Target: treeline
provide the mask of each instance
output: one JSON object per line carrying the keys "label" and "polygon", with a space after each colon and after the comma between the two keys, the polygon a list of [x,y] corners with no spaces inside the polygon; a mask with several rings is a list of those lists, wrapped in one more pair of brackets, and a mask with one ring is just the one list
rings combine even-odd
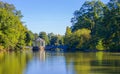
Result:
{"label": "treeline", "polygon": [[116,51],[120,51],[120,10],[120,1],[118,0],[111,0],[106,4],[105,4],[99,0],[94,0],[90,1],[85,1],[85,2],[80,9],[75,11],[74,13],[74,17],[71,19],[72,25],[71,27],[67,27],[66,30],[65,36],[60,35],[56,35],[52,33],[47,34],[46,32],[40,32],[39,34],[33,33],[29,30],[28,30],[26,26],[22,25],[24,24],[21,20],[21,19],[23,16],[20,11],[15,8],[14,5],[2,2],[1,0],[0,3],[0,50],[15,50],[24,49],[26,45],[27,46],[31,46],[33,45],[32,42],[36,40],[39,37],[45,40],[47,45],[55,46],[64,45],[68,47],[68,50],[79,50],[83,51],[90,50],[103,50]]}
{"label": "treeline", "polygon": [[71,19],[72,25],[71,27],[67,27],[65,36],[64,41],[66,46],[67,44],[69,50],[79,50],[83,51],[90,50],[101,50],[116,51],[120,51],[120,0],[111,0],[106,4],[105,4],[99,0],[95,0],[89,1],[87,0],[82,6],[80,9],[75,11],[74,13],[74,17]]}
{"label": "treeline", "polygon": [[14,5],[2,2],[1,0],[0,2],[0,51],[3,50],[15,50],[22,49],[26,46],[30,46],[32,45],[32,41],[34,38],[34,34],[30,31],[24,26],[22,21],[21,20],[22,16],[23,17],[20,11],[15,9]]}
{"label": "treeline", "polygon": [[63,39],[64,41],[63,36],[59,35],[56,35],[52,33],[47,34],[46,32],[40,32],[39,34],[35,33],[34,33],[31,31],[27,29],[27,28],[21,20],[23,16],[21,13],[21,11],[16,9],[14,5],[10,4],[0,1],[0,51],[7,50],[7,51],[12,50],[21,50],[26,48],[26,46],[31,46],[35,45],[32,43],[39,37],[45,40],[47,46],[48,45],[55,46],[62,45],[64,44]]}
{"label": "treeline", "polygon": [[47,34],[47,33],[43,31],[44,32],[40,32],[38,36],[39,37],[45,40],[46,44],[46,45],[51,46],[55,46],[64,45],[64,36],[58,34],[50,33]]}

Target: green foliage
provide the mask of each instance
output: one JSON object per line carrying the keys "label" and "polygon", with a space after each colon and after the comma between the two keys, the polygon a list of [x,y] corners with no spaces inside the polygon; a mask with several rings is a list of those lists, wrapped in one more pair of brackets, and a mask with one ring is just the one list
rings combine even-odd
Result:
{"label": "green foliage", "polygon": [[20,19],[21,19],[22,16],[20,11],[17,11],[14,6],[15,5],[13,5],[6,3],[0,1],[0,49],[3,49],[4,47],[4,50],[15,50],[23,48],[27,45],[28,45],[28,41],[29,42],[31,43],[29,44],[30,46],[32,42],[29,41],[32,39],[27,36],[31,34],[26,32],[28,32],[28,29],[24,26],[23,25],[23,24]]}
{"label": "green foliage", "polygon": [[[85,2],[80,9],[75,11],[74,13],[74,17],[71,20],[72,24],[73,24],[71,28],[72,30],[72,31],[71,35],[66,35],[69,34],[68,29],[66,29],[65,42],[65,44],[69,46],[71,48],[83,49],[90,49],[95,50],[93,49],[102,50],[119,51],[120,51],[120,20],[120,5],[119,1],[115,0],[110,0],[106,6],[103,2],[102,2],[99,0],[94,0],[90,1],[85,1]],[[86,30],[78,31],[84,28],[90,30],[88,33]],[[82,33],[83,31],[83,35]],[[87,32],[87,36],[86,34]]]}
{"label": "green foliage", "polygon": [[105,46],[104,48],[103,43],[102,41],[104,40],[101,40],[103,39],[99,40],[97,46],[96,44],[96,49],[99,50],[105,50]]}
{"label": "green foliage", "polygon": [[120,45],[120,35],[119,37],[120,33],[120,30],[119,32],[120,28],[120,24],[119,26],[120,20],[119,22],[120,16],[119,18],[120,12],[120,4],[118,2],[110,1],[107,6],[104,10],[104,17],[102,23],[104,25],[101,25],[101,30],[97,31],[99,33],[97,34],[101,34],[101,36],[99,35],[100,39],[101,38],[104,38],[103,42],[105,47],[106,47],[106,49],[114,51],[120,51],[119,49]]}
{"label": "green foliage", "polygon": [[40,36],[36,33],[32,34],[34,35],[34,40],[35,40]]}
{"label": "green foliage", "polygon": [[72,34],[71,29],[67,26],[65,35],[68,36]]}
{"label": "green foliage", "polygon": [[45,40],[47,46],[49,44],[49,40],[47,35],[46,32],[40,32],[39,35],[39,37]]}
{"label": "green foliage", "polygon": [[69,40],[72,33],[70,28],[68,27],[66,27],[66,31],[65,35],[64,40],[65,45],[68,45],[69,44]]}
{"label": "green foliage", "polygon": [[64,40],[63,36],[59,35],[56,35],[52,33],[49,33],[48,35],[50,43],[50,45],[57,45],[55,46],[59,45],[63,45],[64,44]]}
{"label": "green foliage", "polygon": [[1,42],[3,46],[7,49],[13,49],[16,45],[18,43],[20,35],[21,36],[25,36],[23,35],[25,34],[21,35],[24,31],[23,28],[24,28],[19,20],[19,19],[16,15],[15,17],[13,13],[6,12],[8,11],[4,9],[0,9],[0,27],[1,33],[0,37],[1,39],[0,44]]}
{"label": "green foliage", "polygon": [[4,9],[8,12],[12,13],[16,16],[20,18],[18,19],[20,19],[24,16],[22,15],[20,10],[16,10],[16,9],[13,4],[3,3],[5,2],[0,1],[0,9]]}
{"label": "green foliage", "polygon": [[32,42],[34,39],[34,35],[31,31],[27,31],[26,34],[25,42],[27,46],[32,46]]}
{"label": "green foliage", "polygon": [[69,40],[67,45],[71,48],[81,49],[85,46],[83,44],[91,38],[90,33],[92,32],[90,30],[83,28],[84,29],[80,29],[74,32],[70,35],[68,40]]}
{"label": "green foliage", "polygon": [[82,28],[87,28],[91,30],[95,27],[95,25],[98,21],[99,19],[100,21],[102,16],[103,18],[103,8],[105,7],[105,3],[104,5],[100,0],[95,0],[91,1],[85,1],[85,2],[80,9],[74,12],[74,18],[71,19],[72,24],[73,22],[72,31],[75,31]]}

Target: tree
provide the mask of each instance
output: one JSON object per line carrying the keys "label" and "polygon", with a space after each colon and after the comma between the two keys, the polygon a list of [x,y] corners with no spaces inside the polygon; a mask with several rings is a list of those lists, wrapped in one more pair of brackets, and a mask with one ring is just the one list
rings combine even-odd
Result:
{"label": "tree", "polygon": [[88,42],[91,37],[90,32],[91,34],[91,31],[87,29],[83,28],[84,29],[80,29],[76,31],[71,35],[70,39],[69,44],[72,44],[70,45],[73,49],[74,48],[82,50],[85,48],[84,43],[87,43],[87,40]]}
{"label": "tree", "polygon": [[50,43],[50,45],[54,45],[58,46],[59,45],[63,45],[64,43],[64,39],[62,35],[56,35],[52,33],[49,33],[48,35]]}
{"label": "tree", "polygon": [[101,27],[105,28],[103,30],[105,35],[103,35],[104,39],[104,44],[106,47],[106,49],[108,49],[112,51],[120,51],[119,49],[120,45],[120,20],[119,22],[120,16],[119,17],[120,13],[120,3],[116,2],[116,6],[112,5],[114,6],[110,7],[109,6],[112,4],[108,3],[108,9],[107,11],[103,11],[105,12],[104,16],[105,16],[103,21],[104,25]]}
{"label": "tree", "polygon": [[9,12],[5,9],[0,9],[0,32],[1,32],[0,36],[1,40],[0,39],[1,46],[2,44],[5,48],[6,49],[11,49],[15,48],[17,44],[22,42],[23,39],[23,45],[24,45],[25,31],[26,31],[24,27],[19,19],[19,17],[15,16],[13,13]]}
{"label": "tree", "polygon": [[21,11],[16,9],[14,5],[12,4],[5,3],[1,1],[0,2],[0,7],[1,9],[5,9],[5,10],[14,14],[14,15],[19,17],[20,20],[23,16],[21,13]]}
{"label": "tree", "polygon": [[103,39],[99,40],[96,46],[96,49],[99,50],[105,50],[105,48],[103,44],[103,40],[101,40]]}
{"label": "tree", "polygon": [[68,45],[69,43],[69,39],[72,33],[70,28],[67,26],[66,29],[64,40],[65,45]]}
{"label": "tree", "polygon": [[[48,33],[48,37],[49,41],[51,40],[54,35],[55,37],[54,33]],[[51,45],[51,42],[50,43]]]}
{"label": "tree", "polygon": [[31,31],[27,31],[26,34],[25,42],[27,46],[32,46],[32,42],[34,39],[34,35]]}
{"label": "tree", "polygon": [[82,28],[86,28],[92,31],[93,29],[94,27],[95,29],[95,26],[98,22],[99,19],[100,21],[103,16],[103,8],[105,7],[105,3],[104,5],[100,0],[93,0],[91,1],[85,1],[85,2],[80,9],[81,10],[77,10],[74,12],[74,16],[71,20],[74,24],[73,23],[72,30],[73,31],[75,31]]}
{"label": "tree", "polygon": [[47,46],[48,43],[49,45],[49,40],[47,35],[46,32],[40,32],[39,35],[39,37],[45,40]]}
{"label": "tree", "polygon": [[[81,10],[77,10],[74,12],[74,16],[71,21],[73,25],[72,24],[71,30],[72,28],[72,33],[69,37],[67,41],[69,46],[70,47],[82,49],[86,49],[87,46],[87,49],[91,49],[104,50],[116,51],[120,51],[119,49],[120,47],[120,26],[119,22],[120,16],[119,17],[120,13],[120,1],[118,0],[110,0],[107,5],[103,4],[101,1],[97,0],[93,0],[91,1],[86,1],[82,6],[80,9]],[[89,36],[90,35],[90,39],[86,40],[88,41],[85,40],[84,36],[82,36],[79,30],[82,30],[80,31],[84,32],[86,31],[81,29],[85,29],[83,28],[90,30],[90,33],[88,31]]]}
{"label": "tree", "polygon": [[67,26],[65,35],[67,36],[72,34],[71,29]]}
{"label": "tree", "polygon": [[24,48],[27,44],[26,45],[26,41],[30,41],[28,40],[27,39],[29,34],[28,33],[27,34],[28,30],[25,26],[24,27],[22,21],[20,20],[22,17],[21,12],[14,7],[14,5],[2,2],[1,0],[0,2],[0,51],[1,49],[6,50],[15,50]]}

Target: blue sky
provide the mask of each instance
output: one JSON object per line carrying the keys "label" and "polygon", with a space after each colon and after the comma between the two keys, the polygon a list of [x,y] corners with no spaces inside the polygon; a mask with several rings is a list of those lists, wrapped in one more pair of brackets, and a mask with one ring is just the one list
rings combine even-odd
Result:
{"label": "blue sky", "polygon": [[[21,10],[23,16],[24,16],[22,20],[22,21],[27,22],[24,24],[28,26],[26,27],[34,33],[38,33],[42,31],[45,31],[47,33],[54,32],[52,33],[64,35],[66,27],[67,26],[71,26],[71,24],[70,20],[73,16],[73,12],[76,10],[78,10],[85,1],[86,0],[2,0],[2,1],[10,3],[10,4],[14,4],[17,9],[20,10]],[[108,0],[101,0],[104,2],[108,2]]]}

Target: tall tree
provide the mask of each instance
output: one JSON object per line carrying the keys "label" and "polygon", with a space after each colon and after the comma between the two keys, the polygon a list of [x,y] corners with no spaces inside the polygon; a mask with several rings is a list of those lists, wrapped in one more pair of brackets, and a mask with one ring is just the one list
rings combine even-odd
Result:
{"label": "tall tree", "polygon": [[34,34],[30,31],[26,31],[26,35],[25,42],[27,46],[32,46],[32,43],[34,39]]}
{"label": "tall tree", "polygon": [[8,12],[14,13],[14,15],[19,17],[20,20],[23,16],[21,13],[21,11],[16,9],[14,5],[12,4],[5,3],[1,1],[0,2],[0,8],[6,9]]}
{"label": "tall tree", "polygon": [[49,40],[47,35],[46,32],[40,32],[39,35],[39,37],[45,40],[47,46],[48,43],[49,45]]}
{"label": "tall tree", "polygon": [[94,0],[90,1],[85,1],[85,2],[80,9],[81,10],[78,10],[74,12],[74,17],[70,20],[75,23],[73,24],[72,28],[72,31],[75,31],[82,28],[87,28],[91,30],[94,28],[98,20],[101,20],[101,17],[103,17],[103,9],[105,6],[106,5],[99,0]]}
{"label": "tall tree", "polygon": [[72,33],[71,30],[71,28],[67,26],[66,29],[64,40],[65,45],[68,45],[69,43],[69,39]]}
{"label": "tall tree", "polygon": [[24,25],[23,27],[23,24],[21,20],[22,16],[20,11],[15,9],[14,5],[2,2],[1,0],[0,3],[0,49],[13,50],[15,50],[19,48],[20,49],[25,47],[26,43],[25,44],[27,36],[26,33],[28,30]]}
{"label": "tall tree", "polygon": [[116,2],[116,6],[112,5],[114,6],[109,7],[111,4],[109,1],[108,6],[108,10],[106,10],[104,16],[105,16],[103,21],[104,25],[101,27],[105,29],[101,30],[104,32],[104,36],[103,34],[104,39],[104,43],[106,47],[106,49],[111,49],[113,51],[120,51],[119,49],[120,47],[120,20],[119,22],[120,16],[119,17],[120,13],[120,3]]}
{"label": "tall tree", "polygon": [[[88,49],[107,50],[106,49],[113,51],[120,51],[119,49],[120,47],[120,25],[119,25],[120,23],[119,18],[120,20],[119,14],[120,16],[120,1],[118,0],[110,0],[107,5],[103,4],[100,0],[93,0],[91,1],[87,1],[84,3],[80,9],[80,10],[75,11],[74,16],[71,21],[72,23],[73,24],[71,28],[72,28],[72,34],[68,39],[69,42],[67,44],[70,46],[74,47],[74,48],[78,47],[81,48],[85,48],[87,46]],[[84,28],[90,30],[90,34],[91,38],[84,43],[85,40],[80,38],[82,38],[82,36],[79,37],[80,34],[77,32],[81,32],[79,30],[83,31],[83,32],[86,30],[80,30],[82,29]],[[78,38],[75,38],[73,37],[77,37]],[[72,43],[70,43],[71,40]],[[77,35],[78,33],[78,36]]]}
{"label": "tall tree", "polygon": [[9,12],[5,9],[0,9],[0,32],[1,32],[0,36],[1,40],[0,39],[1,46],[2,44],[5,48],[6,49],[11,49],[15,48],[18,43],[22,43],[23,40],[23,46],[25,44],[24,41],[25,35],[25,31],[26,31],[24,27],[19,19],[19,17],[15,16],[13,13]]}

